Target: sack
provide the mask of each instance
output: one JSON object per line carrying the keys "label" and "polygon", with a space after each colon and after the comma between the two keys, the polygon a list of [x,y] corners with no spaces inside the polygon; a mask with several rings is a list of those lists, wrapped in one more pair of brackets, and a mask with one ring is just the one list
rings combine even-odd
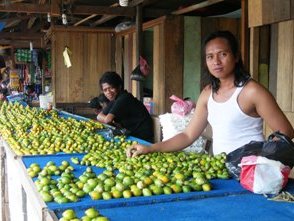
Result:
{"label": "sack", "polygon": [[191,112],[191,111],[195,106],[194,102],[193,102],[190,100],[183,100],[174,95],[173,95],[169,98],[174,101],[175,101],[171,106],[171,112],[177,114],[181,116],[185,116],[187,114]]}
{"label": "sack", "polygon": [[243,157],[240,166],[241,166],[240,183],[244,188],[252,192],[259,194],[278,194],[287,183],[288,182],[288,178],[290,171],[289,167],[284,165],[278,161],[268,159],[264,157],[251,155],[252,156]]}
{"label": "sack", "polygon": [[292,168],[294,165],[294,145],[290,138],[283,134],[278,131],[271,133],[266,141],[260,142],[262,141],[253,141],[229,153],[227,157],[226,165],[230,175],[236,179],[239,179],[241,169],[238,165],[240,164],[242,158],[245,156],[253,155],[266,157],[266,158],[278,161]]}

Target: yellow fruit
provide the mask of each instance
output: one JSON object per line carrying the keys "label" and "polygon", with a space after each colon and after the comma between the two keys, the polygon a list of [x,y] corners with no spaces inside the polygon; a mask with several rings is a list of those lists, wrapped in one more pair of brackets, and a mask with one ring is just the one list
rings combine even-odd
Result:
{"label": "yellow fruit", "polygon": [[202,185],[203,192],[204,191],[211,191],[212,187],[210,183],[206,183]]}

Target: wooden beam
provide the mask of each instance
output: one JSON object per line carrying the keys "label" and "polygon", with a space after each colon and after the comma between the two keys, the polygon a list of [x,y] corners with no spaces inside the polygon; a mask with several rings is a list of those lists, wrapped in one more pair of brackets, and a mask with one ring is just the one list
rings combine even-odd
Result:
{"label": "wooden beam", "polygon": [[3,2],[5,3],[0,3],[0,6],[6,6],[4,5],[15,3],[22,2],[25,0],[12,0],[10,1],[8,2],[10,3],[7,3]]}
{"label": "wooden beam", "polygon": [[97,14],[93,14],[81,20],[73,25],[73,26],[77,26],[92,18],[97,16]]}
{"label": "wooden beam", "polygon": [[52,31],[61,31],[72,32],[70,31],[78,32],[76,31],[81,32],[98,32],[111,33],[115,33],[114,28],[91,28],[79,26],[77,27],[70,26],[72,27],[67,27],[60,25],[56,26],[54,26],[52,27]]}
{"label": "wooden beam", "polygon": [[[75,5],[72,9],[72,14],[89,15],[93,14],[102,15],[109,14],[107,15],[127,16],[132,17],[130,16],[135,16],[136,12],[134,8],[130,7],[117,7],[97,6],[96,6]],[[12,4],[4,6],[0,6],[0,12],[8,12],[25,13],[29,13],[44,14],[51,13],[51,16],[58,16],[60,15],[60,11],[58,7],[57,8],[55,3],[50,5],[46,4],[44,5],[25,3],[20,3],[16,4]]]}
{"label": "wooden beam", "polygon": [[72,10],[72,14],[79,14],[83,15],[92,14],[105,15],[103,14],[122,16],[127,16],[131,17],[136,15],[136,12],[134,8],[128,7],[113,7],[95,6],[90,6],[80,5],[76,5]]}
{"label": "wooden beam", "polygon": [[22,33],[18,32],[0,32],[0,39],[11,39],[9,40],[16,39],[24,40],[31,39],[40,39],[42,38],[44,34],[42,33],[38,33],[20,32]]}
{"label": "wooden beam", "polygon": [[11,4],[3,6],[0,6],[0,12],[9,12],[26,13],[31,13],[42,14],[50,12],[50,6],[48,5],[42,5],[26,3],[20,3],[16,4]]}
{"label": "wooden beam", "polygon": [[0,45],[5,45],[9,46],[8,45],[13,48],[13,47],[16,48],[29,48],[30,46],[30,42],[32,42],[34,46],[34,48],[42,48],[42,39],[38,40],[34,39],[36,40],[0,40]]}
{"label": "wooden beam", "polygon": [[55,17],[60,16],[61,12],[60,14],[60,5],[59,7],[60,0],[51,0],[50,11],[46,13],[49,13],[51,17]]}
{"label": "wooden beam", "polygon": [[140,4],[142,4],[142,6],[145,6],[153,4],[157,2],[161,1],[163,0],[133,0],[129,2],[129,6],[136,6]]}
{"label": "wooden beam", "polygon": [[113,20],[111,19],[118,17],[115,15],[105,15],[103,16],[98,20],[93,23],[94,26],[96,26],[104,23],[110,20]]}
{"label": "wooden beam", "polygon": [[35,22],[37,18],[34,16],[35,17],[31,17],[28,22],[27,27],[27,29],[31,29]]}
{"label": "wooden beam", "polygon": [[[114,18],[118,16],[112,15],[103,15],[100,19],[94,22],[93,25],[96,26],[100,24],[102,24],[108,21],[113,19]],[[113,4],[109,7],[117,7],[120,5],[117,3]]]}
{"label": "wooden beam", "polygon": [[199,9],[210,6],[211,5],[224,1],[225,0],[209,0],[196,4],[180,9],[173,12],[172,13],[172,14],[177,15],[179,15],[194,11],[194,10]]}

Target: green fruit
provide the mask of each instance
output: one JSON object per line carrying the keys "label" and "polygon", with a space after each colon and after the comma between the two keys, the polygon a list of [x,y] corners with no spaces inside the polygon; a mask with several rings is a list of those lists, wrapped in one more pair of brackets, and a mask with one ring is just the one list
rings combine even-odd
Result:
{"label": "green fruit", "polygon": [[92,200],[98,200],[102,198],[102,196],[101,192],[95,191],[93,191],[89,193],[90,196]]}
{"label": "green fruit", "polygon": [[103,192],[102,194],[102,198],[105,200],[109,200],[113,197],[112,196],[110,192]]}
{"label": "green fruit", "polygon": [[206,179],[202,177],[198,177],[195,179],[195,183],[199,185],[204,185],[202,184],[206,183]]}
{"label": "green fruit", "polygon": [[113,198],[121,198],[123,196],[122,191],[115,189],[111,191]]}
{"label": "green fruit", "polygon": [[182,190],[184,193],[188,192],[192,192],[191,191],[192,188],[190,186],[186,185],[184,185],[183,187],[182,185]]}
{"label": "green fruit", "polygon": [[123,196],[124,198],[128,198],[132,197],[132,192],[129,190],[124,190],[123,192]]}
{"label": "green fruit", "polygon": [[74,210],[72,209],[68,209],[66,210],[62,213],[62,217],[68,220],[70,220],[76,218],[76,215]]}
{"label": "green fruit", "polygon": [[85,211],[85,215],[93,219],[94,218],[98,217],[99,216],[99,212],[94,208],[92,208],[94,207],[90,208]]}
{"label": "green fruit", "polygon": [[80,219],[83,221],[92,221],[93,219],[87,216],[84,216]]}
{"label": "green fruit", "polygon": [[130,186],[134,184],[134,179],[128,176],[126,177],[124,177],[123,180],[123,184],[127,186]]}
{"label": "green fruit", "polygon": [[100,216],[95,218],[91,221],[109,221],[109,219],[108,218],[103,216]]}
{"label": "green fruit", "polygon": [[164,194],[163,193],[163,188],[159,186],[154,185],[154,186],[151,187],[152,192],[156,195]]}
{"label": "green fruit", "polygon": [[164,188],[163,186],[163,190],[164,194],[172,194],[172,190],[169,186],[165,186]]}
{"label": "green fruit", "polygon": [[134,196],[141,196],[142,194],[142,190],[140,189],[136,186],[134,188],[133,187],[131,191]]}
{"label": "green fruit", "polygon": [[75,164],[79,164],[79,159],[76,157],[72,157],[71,160],[71,162]]}
{"label": "green fruit", "polygon": [[182,192],[182,187],[181,186],[177,184],[173,184],[172,186],[171,184],[171,189],[172,189],[174,193],[178,193]]}
{"label": "green fruit", "polygon": [[143,188],[142,192],[143,194],[143,196],[152,196],[152,191],[148,188]]}
{"label": "green fruit", "polygon": [[121,192],[125,190],[125,185],[119,182],[117,182],[115,186],[116,189]]}
{"label": "green fruit", "polygon": [[53,197],[50,193],[46,192],[42,192],[41,194],[42,198],[44,201],[45,202],[52,202],[53,201]]}

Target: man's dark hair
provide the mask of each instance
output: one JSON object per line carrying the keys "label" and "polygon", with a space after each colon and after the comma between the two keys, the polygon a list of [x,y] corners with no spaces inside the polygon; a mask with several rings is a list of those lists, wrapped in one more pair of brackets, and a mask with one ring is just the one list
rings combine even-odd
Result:
{"label": "man's dark hair", "polygon": [[239,87],[244,85],[250,78],[250,74],[245,70],[243,62],[240,54],[238,41],[237,40],[235,36],[229,31],[216,31],[207,36],[208,37],[204,40],[203,51],[204,59],[203,57],[205,72],[208,74],[210,83],[212,87],[213,92],[217,92],[220,86],[220,79],[216,78],[210,73],[206,64],[206,53],[205,49],[208,42],[217,38],[221,38],[226,39],[228,43],[231,50],[235,58],[238,58],[238,61],[236,63],[234,72],[235,76],[235,83],[234,81],[235,86]]}
{"label": "man's dark hair", "polygon": [[106,83],[110,85],[115,88],[119,89],[119,90],[123,88],[123,81],[119,74],[118,74],[115,72],[107,71],[109,72],[105,72],[102,76],[99,81],[100,87],[102,87],[102,84]]}

